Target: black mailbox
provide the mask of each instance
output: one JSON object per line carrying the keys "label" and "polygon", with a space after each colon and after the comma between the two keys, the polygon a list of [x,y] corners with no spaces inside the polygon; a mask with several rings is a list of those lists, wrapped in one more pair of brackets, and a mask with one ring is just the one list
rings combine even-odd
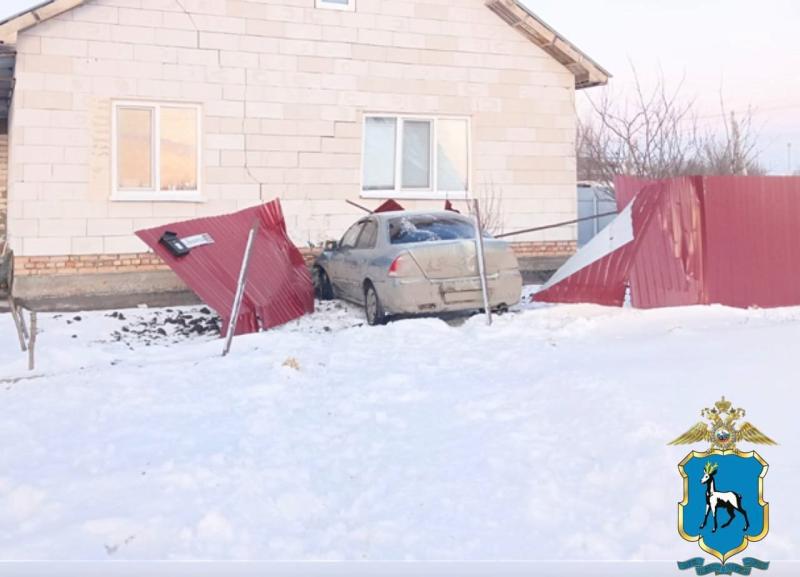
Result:
{"label": "black mailbox", "polygon": [[184,256],[190,252],[190,248],[183,242],[181,240],[176,233],[169,231],[165,231],[159,240],[159,242],[165,246],[174,256],[179,257]]}

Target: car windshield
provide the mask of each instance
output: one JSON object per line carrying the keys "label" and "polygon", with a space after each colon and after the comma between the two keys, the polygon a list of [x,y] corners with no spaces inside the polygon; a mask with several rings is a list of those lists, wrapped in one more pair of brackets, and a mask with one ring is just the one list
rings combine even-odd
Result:
{"label": "car windshield", "polygon": [[445,240],[468,239],[475,239],[474,226],[470,221],[456,217],[429,215],[412,215],[389,219],[389,234],[391,244],[403,244]]}

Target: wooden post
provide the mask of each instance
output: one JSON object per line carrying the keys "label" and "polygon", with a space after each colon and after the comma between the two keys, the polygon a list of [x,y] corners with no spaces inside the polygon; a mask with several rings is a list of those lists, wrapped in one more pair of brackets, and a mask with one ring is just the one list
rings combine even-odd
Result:
{"label": "wooden post", "polygon": [[476,235],[476,254],[479,272],[487,325],[492,325],[492,317],[490,305],[488,284],[486,274],[486,268],[481,220],[480,216],[479,201],[473,198],[473,206]]}
{"label": "wooden post", "polygon": [[230,349],[235,328],[238,318],[244,291],[251,252],[255,237],[260,223],[256,219],[249,233],[244,253],[233,304],[226,335],[226,340],[222,355],[223,357],[227,355]]}
{"label": "wooden post", "polygon": [[31,311],[30,316],[30,338],[28,348],[28,370],[33,370],[34,368],[35,361],[34,357],[37,332],[37,315],[36,311]]}

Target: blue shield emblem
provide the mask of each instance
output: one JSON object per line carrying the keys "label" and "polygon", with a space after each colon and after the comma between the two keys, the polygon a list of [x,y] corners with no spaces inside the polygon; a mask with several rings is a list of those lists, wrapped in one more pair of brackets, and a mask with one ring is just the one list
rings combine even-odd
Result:
{"label": "blue shield emblem", "polygon": [[683,480],[683,499],[678,505],[678,529],[681,536],[688,541],[696,541],[703,550],[723,562],[745,549],[750,542],[762,540],[767,534],[769,526],[769,505],[763,499],[763,480],[769,466],[755,451],[745,452],[734,449],[727,450],[714,449],[704,452],[694,451],[685,457],[678,466]]}

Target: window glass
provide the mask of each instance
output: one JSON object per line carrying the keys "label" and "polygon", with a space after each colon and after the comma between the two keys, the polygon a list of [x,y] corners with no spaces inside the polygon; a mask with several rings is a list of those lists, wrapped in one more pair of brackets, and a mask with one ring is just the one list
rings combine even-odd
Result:
{"label": "window glass", "polygon": [[365,122],[365,136],[363,166],[363,186],[365,190],[391,190],[395,188],[396,127],[397,122],[396,118],[366,117]]}
{"label": "window glass", "polygon": [[475,239],[475,231],[473,223],[466,219],[433,215],[414,215],[395,218],[389,221],[389,234],[391,244],[400,244],[457,239]]}
{"label": "window glass", "polygon": [[117,131],[117,161],[118,187],[122,189],[148,189],[153,187],[152,162],[153,152],[152,143],[153,121],[153,110],[145,108],[118,108],[116,125]]}
{"label": "window glass", "polygon": [[359,222],[349,228],[344,234],[340,242],[340,247],[345,248],[351,248],[355,247],[359,234],[364,225],[364,222]]}
{"label": "window glass", "polygon": [[461,119],[440,119],[437,123],[437,189],[445,191],[467,191],[468,167],[468,145],[467,122]]}
{"label": "window glass", "polygon": [[[363,125],[364,151],[363,155],[362,188],[363,193],[384,191],[399,192],[420,191],[464,193],[470,189],[469,175],[470,171],[469,128],[469,119],[447,117],[424,119],[400,115],[396,116],[365,117]],[[384,194],[364,194],[368,196],[384,197]]]}
{"label": "window glass", "polygon": [[163,106],[160,110],[160,170],[161,190],[197,190],[198,137],[197,130],[197,110],[193,108]]}
{"label": "window glass", "polygon": [[357,242],[356,248],[363,249],[370,249],[375,247],[377,236],[377,223],[373,220],[369,220],[365,222],[363,230],[360,235]]}
{"label": "window glass", "polygon": [[402,188],[430,188],[431,140],[431,121],[407,120],[403,122],[403,141]]}

